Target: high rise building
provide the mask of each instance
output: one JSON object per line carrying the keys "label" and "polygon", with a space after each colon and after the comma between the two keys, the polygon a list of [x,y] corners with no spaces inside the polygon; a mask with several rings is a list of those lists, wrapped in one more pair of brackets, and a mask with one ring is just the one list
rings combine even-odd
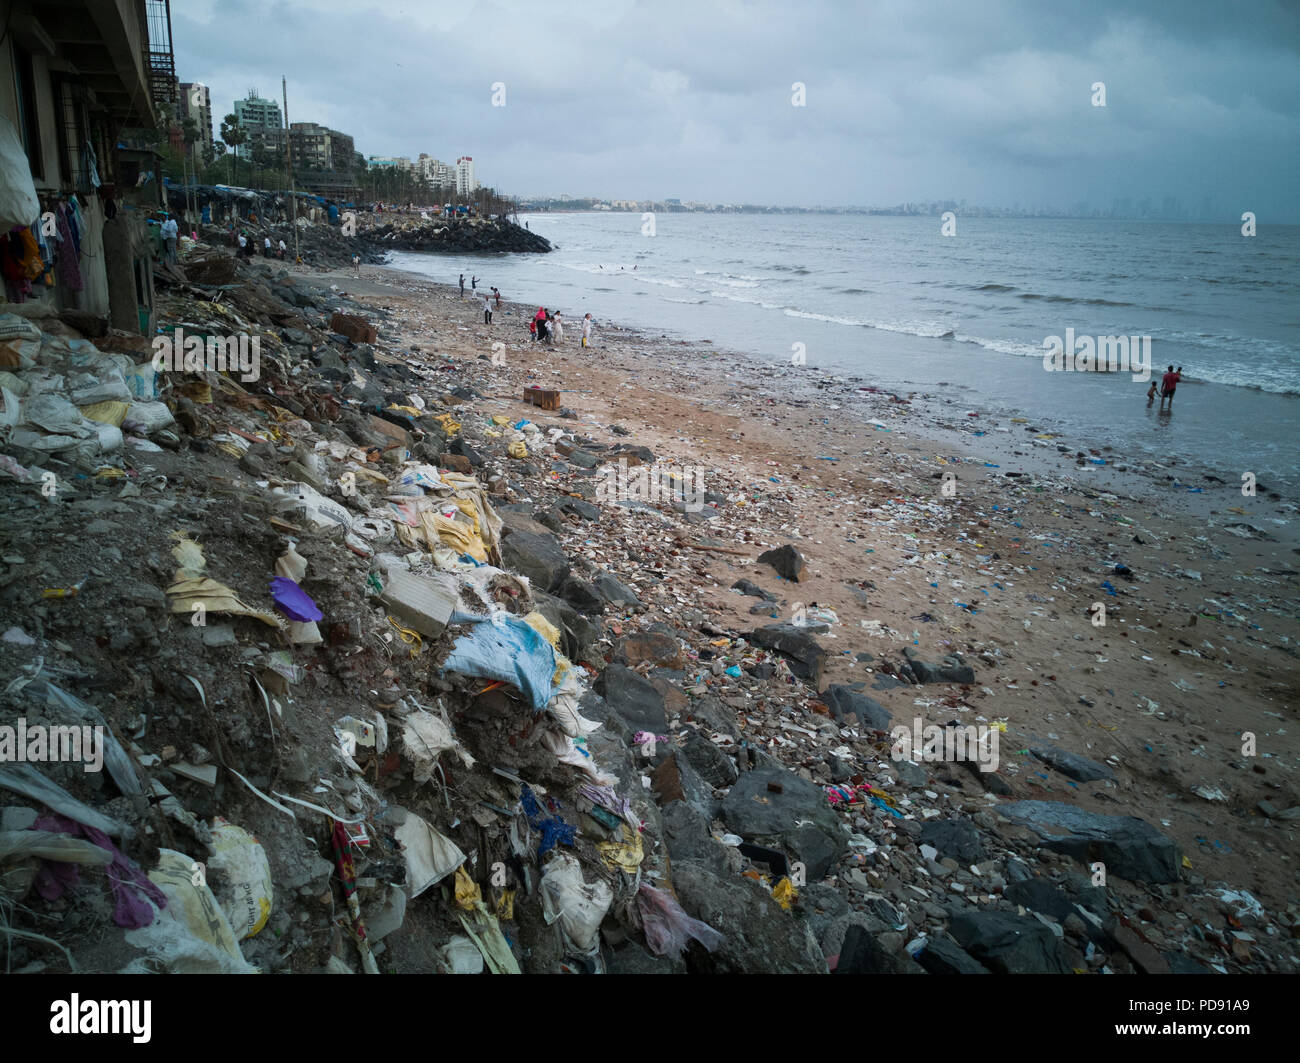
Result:
{"label": "high rise building", "polygon": [[457,159],[455,170],[455,186],[457,194],[464,195],[471,194],[479,187],[475,179],[473,157],[465,156]]}
{"label": "high rise building", "polygon": [[193,119],[199,129],[199,138],[194,145],[196,152],[205,158],[210,158],[214,148],[214,139],[210,93],[208,87],[201,83],[180,83],[180,108],[182,117]]}
{"label": "high rise building", "polygon": [[245,99],[235,101],[233,111],[241,128],[248,134],[248,140],[235,150],[240,157],[245,157],[251,149],[253,141],[269,131],[278,131],[283,129],[283,122],[279,105],[272,100],[261,98],[255,89],[250,89],[249,94]]}

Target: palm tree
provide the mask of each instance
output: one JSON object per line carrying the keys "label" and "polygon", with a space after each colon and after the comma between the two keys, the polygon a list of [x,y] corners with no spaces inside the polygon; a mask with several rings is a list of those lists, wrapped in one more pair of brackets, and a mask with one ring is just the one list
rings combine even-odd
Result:
{"label": "palm tree", "polygon": [[[248,134],[240,127],[238,118],[233,112],[222,118],[220,137],[230,148],[237,159],[237,148],[248,140]],[[237,180],[237,161],[235,165],[235,177]]]}

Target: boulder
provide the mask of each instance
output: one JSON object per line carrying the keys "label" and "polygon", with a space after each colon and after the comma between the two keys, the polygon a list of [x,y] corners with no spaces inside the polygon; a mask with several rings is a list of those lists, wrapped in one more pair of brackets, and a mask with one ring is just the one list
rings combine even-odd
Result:
{"label": "boulder", "polygon": [[641,730],[662,734],[668,729],[663,696],[645,678],[623,665],[609,664],[594,683],[594,690],[604,697],[609,706],[634,732]]}
{"label": "boulder", "polygon": [[807,630],[784,622],[759,628],[749,634],[748,640],[758,646],[779,653],[789,661],[791,672],[798,677],[806,679],[815,687],[820,686],[822,666],[827,654]]}
{"label": "boulder", "polygon": [[875,700],[844,685],[832,684],[820,696],[831,712],[832,717],[838,720],[850,713],[854,713],[864,728],[888,732],[892,723],[892,714]]}
{"label": "boulder", "polygon": [[782,578],[797,582],[805,566],[804,560],[799,552],[792,546],[787,544],[778,548],[766,551],[758,556],[758,563],[770,565]]}
{"label": "boulder", "polygon": [[778,766],[768,765],[743,773],[722,802],[722,815],[729,829],[747,840],[783,847],[795,859],[804,863],[808,882],[820,879],[829,871],[846,847],[843,830],[822,789],[813,783]]}
{"label": "boulder", "polygon": [[1115,776],[1114,771],[1107,765],[1053,746],[1046,747],[1031,747],[1030,752],[1037,758],[1068,777],[1081,782],[1088,782],[1100,780],[1113,780]]}
{"label": "boulder", "polygon": [[1158,883],[1179,882],[1182,855],[1178,844],[1138,817],[1094,813],[1062,802],[1032,800],[1006,804],[999,811],[1007,818],[1030,827],[1038,834],[1045,849],[1067,854],[1085,863],[1100,861],[1106,866],[1108,872],[1131,880]]}
{"label": "boulder", "polygon": [[996,910],[965,910],[953,913],[948,931],[956,943],[972,957],[995,973],[1008,974],[1067,974],[1072,972],[1065,956],[1062,943],[1048,927],[1035,918]]}
{"label": "boulder", "polygon": [[500,551],[505,567],[528,577],[534,586],[547,592],[555,592],[562,586],[570,571],[569,562],[558,540],[552,535],[521,531],[514,531],[502,539]]}

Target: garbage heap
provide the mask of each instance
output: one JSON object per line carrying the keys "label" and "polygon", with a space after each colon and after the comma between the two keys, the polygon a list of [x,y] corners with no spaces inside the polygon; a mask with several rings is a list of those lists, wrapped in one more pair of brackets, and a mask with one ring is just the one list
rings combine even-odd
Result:
{"label": "garbage heap", "polygon": [[[1142,821],[1039,800],[993,806],[1011,790],[996,771],[968,786],[891,755],[890,713],[858,688],[823,682],[827,610],[780,620],[777,595],[747,580],[719,588],[703,559],[748,550],[752,513],[788,520],[795,503],[783,492],[713,468],[701,499],[673,486],[650,500],[608,495],[600,469],[654,467],[658,457],[616,425],[581,425],[567,408],[542,417],[528,359],[440,358],[437,338],[408,313],[374,308],[198,244],[160,302],[163,335],[257,337],[258,373],[156,365],[154,344],[114,333],[90,342],[57,320],[0,316],[4,426],[0,465],[4,512],[0,723],[15,730],[0,768],[0,878],[9,969],[202,972],[825,972],[1169,970],[1170,958],[1129,927],[1128,913],[1163,900],[1180,875],[1178,847]],[[947,704],[958,704],[976,677],[961,657],[933,665],[907,656],[877,664],[901,684],[942,684]],[[710,595],[754,595],[757,628],[738,632],[709,619]],[[1077,871],[1079,854],[1100,856],[1124,882],[1098,889]],[[797,581],[803,558],[789,545],[757,559],[783,579]],[[1239,924],[1268,919],[1244,893],[1214,898]],[[48,757],[53,728],[83,740],[80,757]]]}

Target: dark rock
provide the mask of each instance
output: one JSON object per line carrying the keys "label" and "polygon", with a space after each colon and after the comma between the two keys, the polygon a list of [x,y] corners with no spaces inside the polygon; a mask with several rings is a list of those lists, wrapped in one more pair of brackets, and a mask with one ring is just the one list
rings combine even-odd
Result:
{"label": "dark rock", "polygon": [[460,455],[468,460],[472,466],[477,467],[483,464],[483,455],[462,437],[458,436],[451,440],[448,445],[448,451],[452,454]]}
{"label": "dark rock", "polygon": [[964,864],[976,863],[984,859],[985,853],[974,823],[965,817],[953,817],[948,819],[931,819],[922,825],[920,841],[935,848],[942,857],[950,857]]}
{"label": "dark rock", "polygon": [[829,686],[822,692],[821,697],[831,712],[832,717],[838,720],[850,713],[855,713],[865,728],[888,732],[892,723],[892,714],[875,700],[844,685],[834,684]]}
{"label": "dark rock", "polygon": [[945,935],[934,935],[927,938],[924,948],[914,959],[930,974],[986,974],[991,973]]}
{"label": "dark rock", "polygon": [[661,734],[668,730],[663,696],[643,677],[623,665],[609,664],[595,681],[594,688],[633,731],[643,730]]}
{"label": "dark rock", "polygon": [[712,695],[704,695],[695,701],[690,710],[690,718],[694,720],[710,731],[727,735],[737,739],[741,736],[735,720],[735,711],[724,704]]}
{"label": "dark rock", "polygon": [[796,627],[789,623],[779,623],[754,630],[748,637],[749,641],[763,648],[780,653],[789,660],[792,673],[798,677],[808,679],[815,688],[820,686],[821,670],[827,653],[805,629]]}
{"label": "dark rock", "polygon": [[515,531],[501,541],[501,555],[506,568],[524,574],[538,588],[548,592],[555,592],[569,575],[570,568],[568,560],[558,540],[553,536],[521,531]]}
{"label": "dark rock", "polygon": [[944,664],[938,665],[929,664],[911,656],[907,649],[903,650],[916,681],[921,684],[938,683],[952,683],[971,686],[975,681],[975,674],[972,668],[963,664],[958,658],[946,658]]}
{"label": "dark rock", "polygon": [[654,956],[645,948],[632,940],[607,953],[606,971],[611,974],[646,975],[664,974],[668,975],[685,973],[687,965],[679,958]]}
{"label": "dark rock", "polygon": [[673,864],[673,884],[684,911],[723,934],[723,941],[712,954],[693,943],[686,955],[688,969],[693,973],[827,973],[827,964],[805,923],[784,912],[762,885],[742,876],[718,875],[696,861],[680,861]]}
{"label": "dark rock", "polygon": [[834,974],[925,974],[925,970],[903,951],[892,951],[881,945],[875,934],[857,923],[852,923],[847,927]]}
{"label": "dark rock", "polygon": [[1181,851],[1175,842],[1138,817],[1099,814],[1060,802],[1042,801],[1020,801],[1003,806],[1000,811],[1002,815],[1032,828],[1041,837],[1044,848],[1069,855],[1085,863],[1099,861],[1105,864],[1108,872],[1131,880],[1167,883],[1178,882],[1181,863]]}
{"label": "dark rock", "polygon": [[797,582],[805,566],[804,560],[798,551],[789,544],[767,551],[759,555],[758,562],[768,564],[783,578]]}
{"label": "dark rock", "polygon": [[712,742],[692,730],[687,735],[680,749],[686,758],[706,782],[719,790],[731,786],[738,777],[739,773],[732,758]]}
{"label": "dark rock", "polygon": [[948,932],[956,943],[977,961],[996,973],[1008,974],[1071,973],[1061,942],[1050,929],[1034,918],[995,910],[965,910],[953,913]]}
{"label": "dark rock", "polygon": [[758,597],[763,599],[768,602],[774,602],[778,600],[778,596],[771,593],[744,578],[732,584],[732,589],[740,590],[744,595]]}
{"label": "dark rock", "polygon": [[595,469],[602,461],[603,457],[586,450],[575,450],[566,457],[569,464],[576,467],[586,469]]}
{"label": "dark rock", "polygon": [[724,848],[711,837],[709,819],[690,803],[684,800],[676,800],[661,806],[661,813],[664,844],[673,863],[688,860],[697,861],[715,873],[724,876],[728,874]]}
{"label": "dark rock", "polygon": [[560,596],[581,613],[595,615],[603,614],[605,607],[605,601],[590,582],[575,576],[571,575],[563,582],[559,591]]}
{"label": "dark rock", "polygon": [[807,880],[812,881],[823,877],[846,847],[843,831],[821,788],[797,775],[776,766],[762,766],[742,774],[722,802],[722,814],[729,829],[748,840],[763,842],[769,838],[788,851],[795,852],[806,865]]}
{"label": "dark rock", "polygon": [[1030,752],[1037,758],[1067,776],[1081,782],[1089,782],[1103,779],[1110,780],[1116,778],[1113,770],[1107,765],[1055,747],[1031,747]]}
{"label": "dark rock", "polygon": [[642,603],[634,591],[607,572],[600,572],[593,578],[592,583],[596,591],[609,606],[629,606],[635,608],[642,608]]}
{"label": "dark rock", "polygon": [[601,520],[602,512],[598,505],[577,498],[567,498],[558,504],[558,508],[564,512],[572,514],[588,521],[595,522]]}

